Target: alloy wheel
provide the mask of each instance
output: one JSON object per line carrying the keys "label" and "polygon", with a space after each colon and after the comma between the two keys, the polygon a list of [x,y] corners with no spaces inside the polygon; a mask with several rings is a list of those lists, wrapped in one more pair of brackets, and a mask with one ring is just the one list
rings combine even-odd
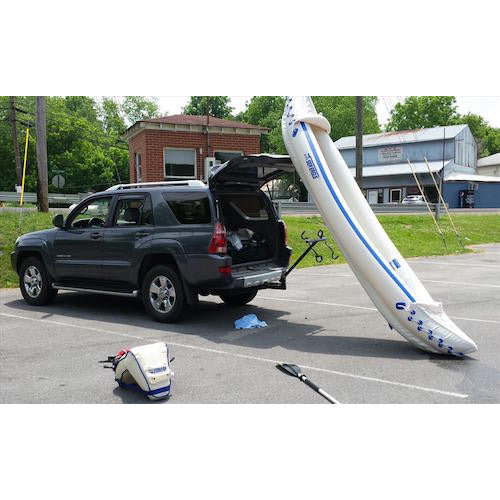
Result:
{"label": "alloy wheel", "polygon": [[175,288],[171,280],[167,277],[163,275],[158,275],[152,281],[149,290],[149,297],[151,304],[155,310],[160,313],[167,313],[174,307],[176,299],[176,293]]}
{"label": "alloy wheel", "polygon": [[31,298],[36,298],[40,295],[42,288],[42,276],[38,268],[34,266],[30,266],[26,268],[24,273],[23,280],[24,286],[27,293]]}

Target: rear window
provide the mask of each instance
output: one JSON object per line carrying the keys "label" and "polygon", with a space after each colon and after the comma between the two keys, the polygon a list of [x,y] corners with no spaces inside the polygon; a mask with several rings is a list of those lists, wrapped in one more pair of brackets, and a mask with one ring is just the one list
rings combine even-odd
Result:
{"label": "rear window", "polygon": [[182,224],[205,224],[211,222],[211,213],[208,195],[205,193],[194,192],[190,193],[176,192],[164,192],[162,194],[165,200],[174,214],[178,222]]}
{"label": "rear window", "polygon": [[243,217],[249,220],[269,220],[269,214],[265,202],[262,196],[238,194],[238,195],[225,200],[235,210]]}

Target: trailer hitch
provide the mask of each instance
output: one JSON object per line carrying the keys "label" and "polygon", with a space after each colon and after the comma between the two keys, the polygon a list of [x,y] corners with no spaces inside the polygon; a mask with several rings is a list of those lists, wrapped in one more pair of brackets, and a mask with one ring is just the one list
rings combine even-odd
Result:
{"label": "trailer hitch", "polygon": [[332,260],[336,260],[339,256],[335,254],[334,249],[328,244],[327,240],[324,236],[323,230],[318,230],[317,234],[317,238],[313,239],[310,238],[305,235],[306,231],[301,232],[301,239],[306,242],[308,246],[306,249],[288,270],[283,274],[282,281],[286,278],[306,256],[310,251],[313,251],[317,263],[321,263],[323,261],[323,257],[320,253],[319,255],[314,248],[319,242],[324,242],[326,246],[330,251]]}

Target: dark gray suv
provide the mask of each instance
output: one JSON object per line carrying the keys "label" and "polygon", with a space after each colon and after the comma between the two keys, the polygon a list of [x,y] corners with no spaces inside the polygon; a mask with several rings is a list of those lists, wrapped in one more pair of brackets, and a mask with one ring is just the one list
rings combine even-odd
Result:
{"label": "dark gray suv", "polygon": [[20,288],[26,302],[33,305],[44,305],[55,299],[58,289],[136,297],[140,296],[146,309],[156,321],[172,322],[178,319],[185,305],[196,306],[199,295],[218,295],[228,305],[241,305],[250,302],[261,288],[286,288],[285,273],[292,251],[287,245],[286,226],[278,217],[270,200],[261,189],[266,183],[294,168],[288,156],[251,155],[235,158],[213,170],[207,184],[193,180],[157,183],[119,185],[88,197],[77,205],[65,219],[60,214],[54,217],[55,228],[26,234],[18,238],[11,256],[12,266],[19,276]]}

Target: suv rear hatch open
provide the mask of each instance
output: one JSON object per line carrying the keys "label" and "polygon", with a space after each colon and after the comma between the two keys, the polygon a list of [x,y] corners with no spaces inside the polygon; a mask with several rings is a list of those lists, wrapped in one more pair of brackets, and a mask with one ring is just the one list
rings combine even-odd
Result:
{"label": "suv rear hatch open", "polygon": [[294,171],[294,167],[289,157],[282,155],[250,155],[235,158],[214,169],[209,177],[209,186],[214,195],[217,205],[218,217],[223,223],[227,231],[228,245],[228,254],[232,257],[233,273],[255,271],[263,272],[266,268],[273,269],[287,267],[290,251],[286,246],[284,223],[278,219],[271,200],[261,189],[266,183],[279,177],[285,173]]}
{"label": "suv rear hatch open", "polygon": [[209,176],[209,187],[212,189],[222,186],[251,186],[259,189],[268,182],[279,177],[287,172],[292,172],[295,170],[292,162],[288,155],[277,155],[259,154],[236,157],[221,165],[213,168]]}

